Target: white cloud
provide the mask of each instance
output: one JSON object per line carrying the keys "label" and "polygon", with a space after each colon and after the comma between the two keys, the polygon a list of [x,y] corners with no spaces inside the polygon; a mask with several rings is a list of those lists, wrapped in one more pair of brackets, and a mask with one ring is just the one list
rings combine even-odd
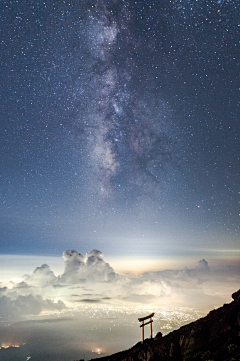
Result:
{"label": "white cloud", "polygon": [[71,281],[72,282],[79,282],[84,276],[85,264],[83,255],[77,252],[72,250],[72,251],[68,250],[63,253],[64,263],[65,268],[64,269],[64,273],[57,279],[60,281],[67,282]]}
{"label": "white cloud", "polygon": [[47,264],[43,264],[41,267],[38,267],[36,268],[31,276],[25,275],[24,277],[24,281],[28,283],[29,285],[40,286],[44,286],[48,284],[53,283],[56,279],[56,277],[53,272]]}
{"label": "white cloud", "polygon": [[32,314],[37,314],[46,309],[59,310],[64,309],[64,302],[69,308],[74,307],[81,302],[93,303],[97,301],[102,303],[113,304],[131,303],[141,304],[183,306],[209,310],[227,301],[226,297],[231,297],[231,293],[237,289],[237,274],[228,269],[226,274],[213,271],[206,260],[200,260],[195,268],[190,269],[186,267],[180,270],[169,270],[153,272],[145,272],[139,278],[124,277],[115,273],[113,269],[104,259],[103,253],[97,250],[90,251],[84,256],[73,249],[63,252],[64,270],[62,274],[56,277],[48,265],[44,264],[40,267],[37,267],[31,275],[25,275],[22,281],[9,283],[0,289],[0,314],[2,318],[8,315],[15,316],[26,316]]}
{"label": "white cloud", "polygon": [[12,300],[10,297],[4,296],[0,297],[0,317],[5,318],[13,318],[15,319],[24,316],[33,315],[37,315],[44,311],[60,311],[66,307],[63,302],[59,300],[56,304],[49,299],[43,300],[41,296],[34,296],[30,294],[27,296],[23,296],[19,295],[16,299]]}
{"label": "white cloud", "polygon": [[87,253],[85,257],[81,254],[75,251],[68,250],[63,253],[64,263],[65,266],[64,273],[58,277],[58,282],[63,282],[80,283],[87,280],[88,281],[96,282],[97,281],[106,281],[113,280],[115,276],[114,271],[110,265],[104,261],[103,257],[103,253],[97,250],[93,250]]}
{"label": "white cloud", "polygon": [[115,278],[115,274],[113,268],[107,263],[103,260],[103,253],[99,251],[95,250],[91,251],[86,254],[86,275],[88,280],[95,281],[99,280],[103,281],[107,281],[112,280]]}

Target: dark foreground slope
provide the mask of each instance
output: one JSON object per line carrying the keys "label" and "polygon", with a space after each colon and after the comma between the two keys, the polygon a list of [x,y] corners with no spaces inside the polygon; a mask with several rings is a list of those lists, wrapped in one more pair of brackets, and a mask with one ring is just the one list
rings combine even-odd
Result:
{"label": "dark foreground slope", "polygon": [[146,340],[144,344],[139,343],[130,349],[125,351],[114,354],[106,357],[98,358],[99,361],[133,361],[137,360],[146,361],[228,361],[240,361],[240,290],[232,295],[233,300],[230,304],[226,304],[220,308],[212,311],[205,317],[180,328],[170,333],[164,337],[161,337],[161,333],[157,334],[155,338]]}

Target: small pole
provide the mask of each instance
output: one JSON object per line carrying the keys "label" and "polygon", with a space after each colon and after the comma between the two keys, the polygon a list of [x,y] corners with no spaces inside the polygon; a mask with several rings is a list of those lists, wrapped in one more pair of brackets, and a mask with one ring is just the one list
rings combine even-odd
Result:
{"label": "small pole", "polygon": [[[152,340],[152,322],[150,324],[150,337]],[[150,317],[150,321],[152,321],[152,317],[151,319]]]}
{"label": "small pole", "polygon": [[[142,326],[142,345],[144,342],[144,326]],[[142,325],[144,325],[144,321],[142,321]]]}

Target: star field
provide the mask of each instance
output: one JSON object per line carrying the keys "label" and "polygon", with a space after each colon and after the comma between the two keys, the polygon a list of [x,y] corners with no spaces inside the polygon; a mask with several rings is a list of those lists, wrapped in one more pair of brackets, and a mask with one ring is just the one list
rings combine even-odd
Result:
{"label": "star field", "polygon": [[113,254],[157,254],[166,248],[171,253],[178,249],[182,252],[191,247],[236,249],[239,245],[240,196],[239,167],[239,7],[237,2],[224,0],[190,1],[123,1],[9,1],[1,1],[1,98],[0,105],[1,127],[1,253],[58,253],[67,248],[88,250],[92,247]]}

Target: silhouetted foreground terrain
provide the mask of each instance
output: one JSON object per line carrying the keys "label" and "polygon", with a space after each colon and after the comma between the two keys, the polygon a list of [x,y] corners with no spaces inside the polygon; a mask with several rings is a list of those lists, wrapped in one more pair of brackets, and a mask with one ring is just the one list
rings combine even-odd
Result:
{"label": "silhouetted foreground terrain", "polygon": [[98,358],[97,360],[104,361],[133,361],[137,360],[146,361],[240,361],[240,290],[232,295],[233,300],[230,304],[226,304],[218,309],[211,311],[207,316],[180,328],[163,337],[159,332],[154,339],[146,339],[143,345],[140,342],[128,350],[114,354],[110,356]]}

